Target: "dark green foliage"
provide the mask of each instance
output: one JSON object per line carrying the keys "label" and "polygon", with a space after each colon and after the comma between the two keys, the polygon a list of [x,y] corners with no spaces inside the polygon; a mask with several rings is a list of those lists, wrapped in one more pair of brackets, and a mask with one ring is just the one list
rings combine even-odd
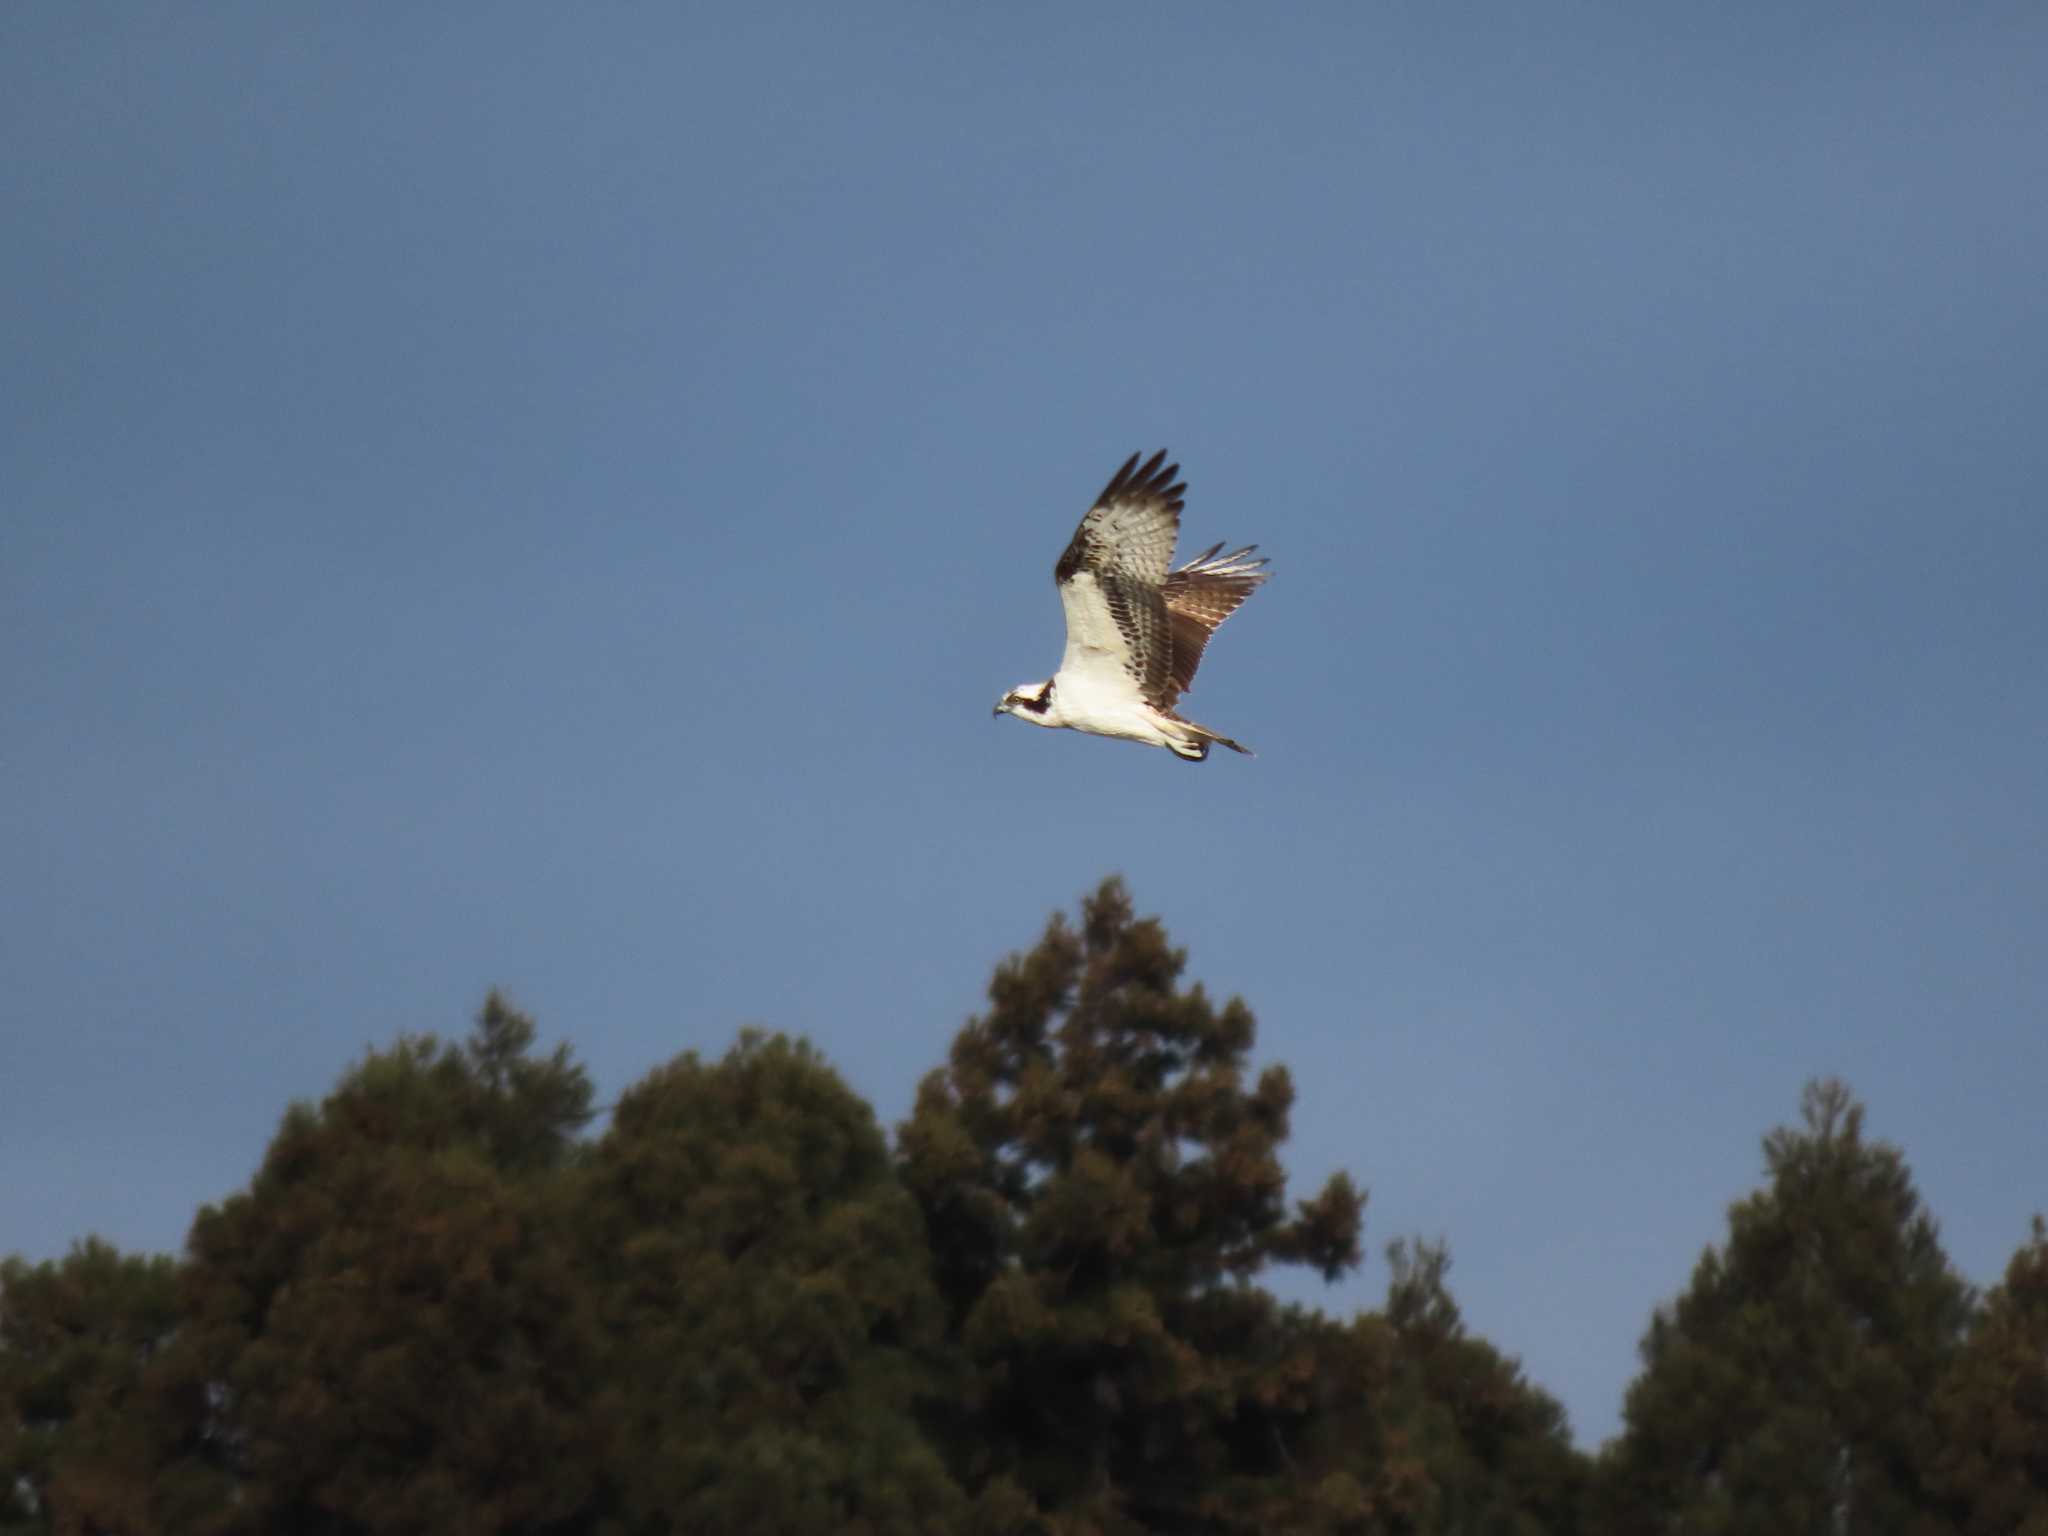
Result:
{"label": "dark green foliage", "polygon": [[1155,921],[1136,921],[1120,881],[1110,880],[1085,902],[1078,931],[1056,916],[1035,948],[1002,964],[989,987],[991,1010],[959,1033],[948,1066],[927,1077],[899,1141],[905,1180],[924,1208],[953,1337],[965,1360],[965,1402],[943,1415],[954,1467],[980,1500],[979,1529],[1187,1530],[1268,1525],[1276,1480],[1290,1488],[1288,1437],[1309,1410],[1303,1387],[1316,1373],[1304,1335],[1251,1280],[1270,1262],[1302,1262],[1333,1278],[1356,1263],[1363,1199],[1341,1174],[1290,1214],[1277,1152],[1286,1135],[1293,1088],[1279,1066],[1246,1083],[1254,1020],[1240,1000],[1215,1008],[1200,989],[1177,986],[1184,962]]}
{"label": "dark green foliage", "polygon": [[139,1490],[146,1484],[151,1455],[149,1409],[140,1390],[146,1366],[170,1337],[176,1322],[175,1270],[169,1258],[124,1256],[102,1241],[88,1238],[60,1261],[31,1265],[15,1257],[0,1263],[0,1530],[139,1526],[144,1516]]}
{"label": "dark green foliage", "polygon": [[900,1186],[871,1111],[808,1046],[749,1034],[715,1066],[685,1054],[626,1093],[579,1186],[583,1233],[609,1342],[602,1363],[601,1415],[614,1426],[609,1455],[631,1531],[742,1531],[767,1535],[934,1532],[957,1528],[961,1497],[910,1415],[942,1326],[918,1212]]}
{"label": "dark green foliage", "polygon": [[1362,1314],[1345,1323],[1290,1309],[1286,1321],[1298,1337],[1295,1371],[1287,1398],[1282,1475],[1265,1479],[1265,1518],[1256,1528],[1348,1536],[1418,1533],[1438,1528],[1431,1521],[1438,1500],[1428,1469],[1392,1416],[1399,1396],[1395,1334],[1380,1314]]}
{"label": "dark green foliage", "polygon": [[586,1074],[563,1043],[546,1057],[537,1059],[530,1054],[538,1032],[530,1019],[513,1009],[495,989],[489,994],[457,1062],[443,1055],[443,1085],[461,1105],[458,1123],[463,1136],[480,1144],[489,1164],[511,1176],[548,1172],[562,1166],[576,1149],[575,1136],[592,1117],[592,1091]]}
{"label": "dark green foliage", "polygon": [[1642,1346],[1644,1370],[1627,1393],[1625,1432],[1605,1457],[1603,1503],[1607,1530],[1923,1532],[1945,1530],[1927,1480],[1937,1447],[1932,1398],[1970,1314],[1970,1290],[1952,1271],[1896,1148],[1862,1139],[1863,1111],[1840,1082],[1809,1084],[1802,1102],[1804,1129],[1779,1129],[1764,1141],[1771,1186],[1732,1207],[1726,1248],[1705,1253],[1686,1294],[1656,1315]]}
{"label": "dark green foliage", "polygon": [[591,1101],[585,1074],[562,1053],[532,1060],[533,1026],[493,995],[465,1046],[410,1039],[364,1060],[319,1107],[290,1110],[250,1190],[200,1214],[189,1240],[179,1336],[154,1373],[155,1388],[189,1428],[184,1444],[168,1448],[160,1508],[181,1489],[180,1527],[229,1531],[369,1532],[550,1530],[571,1524],[595,1497],[593,1429],[583,1408],[595,1338],[545,1175],[563,1166]]}
{"label": "dark green foliage", "polygon": [[893,1156],[867,1107],[807,1045],[749,1033],[720,1061],[682,1055],[626,1092],[602,1138],[585,1141],[591,1086],[565,1047],[537,1054],[534,1026],[493,993],[464,1042],[407,1039],[365,1057],[322,1102],[289,1110],[248,1190],[198,1214],[183,1262],[127,1257],[90,1240],[54,1264],[0,1263],[0,1529],[70,1533],[413,1532],[604,1536],[731,1530],[776,1536],[1275,1532],[1314,1536],[1847,1532],[1910,1536],[2048,1536],[2048,1230],[2038,1224],[1980,1310],[1948,1265],[1897,1149],[1862,1139],[1862,1111],[1838,1083],[1809,1086],[1802,1126],[1766,1138],[1769,1185],[1731,1209],[1728,1237],[1651,1325],[1621,1435],[1590,1475],[1556,1404],[1461,1319],[1442,1244],[1393,1244],[1386,1310],[1341,1322],[1275,1300],[1258,1282],[1274,1263],[1337,1277],[1358,1262],[1363,1197],[1342,1174],[1291,1204],[1280,1159],[1293,1098],[1285,1068],[1251,1069],[1252,1014],[1180,983],[1185,959],[1112,880],[995,972],[989,1002],[922,1086]]}
{"label": "dark green foliage", "polygon": [[1941,1443],[1935,1479],[1948,1500],[1962,1536],[2048,1536],[2048,1226],[2035,1216],[2030,1240],[2013,1256],[2001,1284],[1992,1289],[1969,1338],[1943,1383],[1936,1404]]}
{"label": "dark green foliage", "polygon": [[1393,1336],[1396,1390],[1388,1409],[1399,1446],[1414,1450],[1427,1474],[1430,1501],[1422,1529],[1482,1533],[1492,1536],[1561,1536],[1578,1528],[1588,1469],[1586,1459],[1573,1449],[1562,1405],[1526,1380],[1517,1362],[1467,1334],[1460,1310],[1448,1288],[1449,1252],[1442,1243],[1396,1241],[1387,1249],[1391,1275],[1385,1317]]}

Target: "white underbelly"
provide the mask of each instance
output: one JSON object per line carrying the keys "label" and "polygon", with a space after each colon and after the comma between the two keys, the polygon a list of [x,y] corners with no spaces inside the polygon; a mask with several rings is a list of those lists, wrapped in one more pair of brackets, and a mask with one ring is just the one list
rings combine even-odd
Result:
{"label": "white underbelly", "polygon": [[1062,672],[1055,680],[1055,698],[1064,723],[1075,730],[1163,746],[1169,738],[1158,722],[1158,717],[1129,684],[1120,678],[1106,682],[1090,675]]}

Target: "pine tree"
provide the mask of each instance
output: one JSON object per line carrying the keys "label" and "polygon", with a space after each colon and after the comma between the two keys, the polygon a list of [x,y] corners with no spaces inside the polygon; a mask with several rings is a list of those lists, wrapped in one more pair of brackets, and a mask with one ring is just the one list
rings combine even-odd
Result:
{"label": "pine tree", "polygon": [[686,1053],[625,1093],[577,1188],[586,1261],[599,1280],[607,1343],[598,1413],[611,1427],[607,1456],[629,1532],[726,1531],[782,1536],[935,1532],[955,1528],[961,1497],[911,1415],[939,1337],[940,1315],[919,1213],[901,1187],[871,1111],[806,1044],[748,1034],[717,1064]]}
{"label": "pine tree", "polygon": [[1936,1479],[1949,1500],[1962,1536],[2048,1536],[2048,1226],[2036,1215],[2030,1240],[2015,1253],[2001,1282],[1988,1295],[1969,1338],[1941,1386],[1936,1405],[1941,1437]]}
{"label": "pine tree", "polygon": [[145,1527],[154,1444],[140,1387],[148,1363],[170,1338],[176,1323],[175,1268],[169,1257],[124,1255],[99,1239],[86,1239],[61,1260],[34,1265],[16,1257],[0,1262],[0,1530],[137,1529]]}
{"label": "pine tree", "polygon": [[1863,1110],[1839,1081],[1809,1083],[1802,1100],[1803,1129],[1777,1129],[1763,1143],[1770,1186],[1733,1206],[1726,1245],[1702,1256],[1686,1294],[1656,1314],[1641,1347],[1644,1369],[1627,1393],[1624,1433],[1604,1458],[1602,1509],[1611,1531],[1932,1533],[1947,1529],[1928,1481],[1936,1442],[1931,1399],[1970,1314],[1971,1293],[1949,1265],[1897,1148],[1863,1139]]}
{"label": "pine tree", "polygon": [[1136,921],[1121,881],[1110,879],[1085,901],[1078,930],[1056,915],[1033,950],[1002,963],[989,986],[990,1011],[961,1030],[947,1065],[926,1077],[899,1141],[905,1180],[924,1209],[953,1338],[967,1371],[965,1411],[946,1415],[955,1470],[979,1500],[976,1528],[1099,1531],[1275,1528],[1276,1487],[1304,1500],[1288,1439],[1312,1413],[1316,1363],[1309,1339],[1253,1280],[1271,1263],[1304,1263],[1332,1279],[1357,1264],[1363,1198],[1342,1174],[1289,1213],[1278,1149],[1287,1136],[1293,1086],[1279,1065],[1246,1082],[1255,1021],[1241,1000],[1215,1007],[1200,988],[1178,986],[1185,961],[1155,920]]}
{"label": "pine tree", "polygon": [[533,1058],[534,1026],[493,993],[464,1046],[419,1037],[367,1056],[319,1106],[290,1109],[249,1190],[199,1214],[188,1242],[177,1339],[152,1372],[152,1389],[180,1438],[164,1449],[156,1499],[161,1525],[179,1529],[322,1532],[491,1532],[571,1529],[595,1507],[597,1454],[584,1402],[594,1354],[587,1303],[551,1198],[549,1176],[568,1162],[591,1101],[587,1078],[564,1052]]}
{"label": "pine tree", "polygon": [[1460,1309],[1448,1288],[1449,1250],[1443,1243],[1395,1241],[1387,1248],[1391,1273],[1385,1316],[1394,1337],[1396,1391],[1385,1408],[1400,1444],[1414,1446],[1428,1475],[1432,1499],[1425,1529],[1518,1536],[1564,1536],[1578,1527],[1589,1467],[1572,1445],[1564,1410],[1556,1400],[1528,1381],[1517,1362],[1467,1332]]}

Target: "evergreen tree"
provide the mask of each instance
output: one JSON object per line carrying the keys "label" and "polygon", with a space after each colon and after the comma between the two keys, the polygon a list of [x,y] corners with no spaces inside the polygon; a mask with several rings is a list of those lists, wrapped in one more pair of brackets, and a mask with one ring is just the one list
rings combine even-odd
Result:
{"label": "evergreen tree", "polygon": [[1657,1313],[1641,1346],[1644,1369],[1627,1393],[1624,1432],[1605,1457],[1602,1506],[1611,1531],[1932,1533],[1946,1529],[1927,1481],[1937,1440],[1931,1410],[1934,1392],[1970,1314],[1970,1291],[1950,1267],[1897,1148],[1863,1140],[1863,1111],[1840,1082],[1809,1083],[1802,1100],[1803,1128],[1775,1130],[1763,1143],[1771,1185],[1732,1207],[1726,1247],[1706,1250],[1683,1297]]}
{"label": "evergreen tree", "polygon": [[[1200,988],[1177,986],[1185,962],[1155,920],[1136,921],[1121,881],[1109,879],[1084,904],[1079,930],[1055,915],[1035,948],[1002,963],[989,986],[990,1011],[961,1030],[947,1065],[926,1077],[899,1141],[905,1180],[924,1209],[954,1340],[969,1372],[964,1411],[945,1416],[953,1465],[979,1501],[975,1528],[1101,1531],[1280,1528],[1277,1499],[1296,1499],[1284,1519],[1295,1523],[1317,1490],[1302,1487],[1289,1441],[1315,1410],[1313,1344],[1252,1280],[1271,1262],[1305,1263],[1331,1279],[1357,1264],[1363,1198],[1342,1174],[1290,1214],[1277,1150],[1287,1135],[1292,1083],[1278,1065],[1245,1082],[1255,1023],[1241,1000],[1215,1007]],[[1348,1490],[1333,1484],[1330,1499],[1349,1508]]]}
{"label": "evergreen tree", "polygon": [[1293,1312],[1290,1319],[1302,1335],[1302,1362],[1286,1435],[1288,1454],[1284,1478],[1271,1479],[1262,1530],[1312,1532],[1322,1536],[1420,1536],[1445,1530],[1440,1517],[1442,1499],[1422,1442],[1413,1430],[1411,1393],[1404,1389],[1399,1339],[1383,1314],[1362,1312],[1343,1324],[1319,1314]]}
{"label": "evergreen tree", "polygon": [[1969,1338],[1942,1385],[1936,1402],[1941,1434],[1937,1480],[1950,1501],[1961,1536],[2048,1536],[2048,1226],[2036,1215],[2030,1240],[2013,1256],[2001,1284],[1991,1289]]}
{"label": "evergreen tree", "polygon": [[16,1257],[0,1262],[0,1530],[143,1529],[153,1450],[146,1401],[139,1389],[148,1363],[170,1338],[176,1320],[174,1263],[166,1256],[125,1256],[99,1239],[87,1239],[60,1261],[32,1265]]}
{"label": "evergreen tree", "polygon": [[898,1180],[871,1111],[806,1044],[748,1034],[716,1065],[685,1054],[626,1093],[579,1186],[589,1267],[600,1276],[609,1346],[602,1363],[603,1417],[616,1427],[609,1451],[629,1531],[744,1531],[762,1536],[935,1532],[955,1528],[961,1497],[911,1415],[941,1324],[920,1217]]}
{"label": "evergreen tree", "polygon": [[566,1164],[590,1107],[589,1082],[564,1051],[532,1058],[533,1025],[493,993],[464,1046],[412,1038],[368,1057],[319,1106],[290,1109],[249,1190],[199,1214],[188,1242],[178,1339],[152,1372],[152,1389],[179,1438],[163,1448],[154,1506],[164,1528],[262,1532],[541,1531],[574,1529],[596,1505],[594,1426],[584,1409],[594,1352],[589,1313],[546,1176]]}
{"label": "evergreen tree", "polygon": [[1563,1536],[1577,1529],[1589,1468],[1572,1444],[1563,1407],[1527,1380],[1518,1363],[1469,1333],[1447,1283],[1450,1255],[1443,1243],[1396,1241],[1387,1248],[1391,1275],[1385,1317],[1394,1337],[1397,1390],[1387,1410],[1403,1446],[1414,1446],[1428,1475],[1431,1503],[1425,1530],[1507,1536]]}

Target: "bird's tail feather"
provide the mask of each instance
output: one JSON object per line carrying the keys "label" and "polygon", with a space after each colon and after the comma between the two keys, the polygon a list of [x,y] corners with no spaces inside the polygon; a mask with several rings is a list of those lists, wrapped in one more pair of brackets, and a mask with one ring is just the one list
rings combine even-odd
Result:
{"label": "bird's tail feather", "polygon": [[1172,719],[1181,732],[1185,732],[1186,741],[1174,741],[1171,749],[1185,759],[1198,761],[1206,758],[1210,743],[1223,746],[1243,755],[1252,756],[1256,755],[1252,750],[1237,741],[1196,722],[1174,714]]}

